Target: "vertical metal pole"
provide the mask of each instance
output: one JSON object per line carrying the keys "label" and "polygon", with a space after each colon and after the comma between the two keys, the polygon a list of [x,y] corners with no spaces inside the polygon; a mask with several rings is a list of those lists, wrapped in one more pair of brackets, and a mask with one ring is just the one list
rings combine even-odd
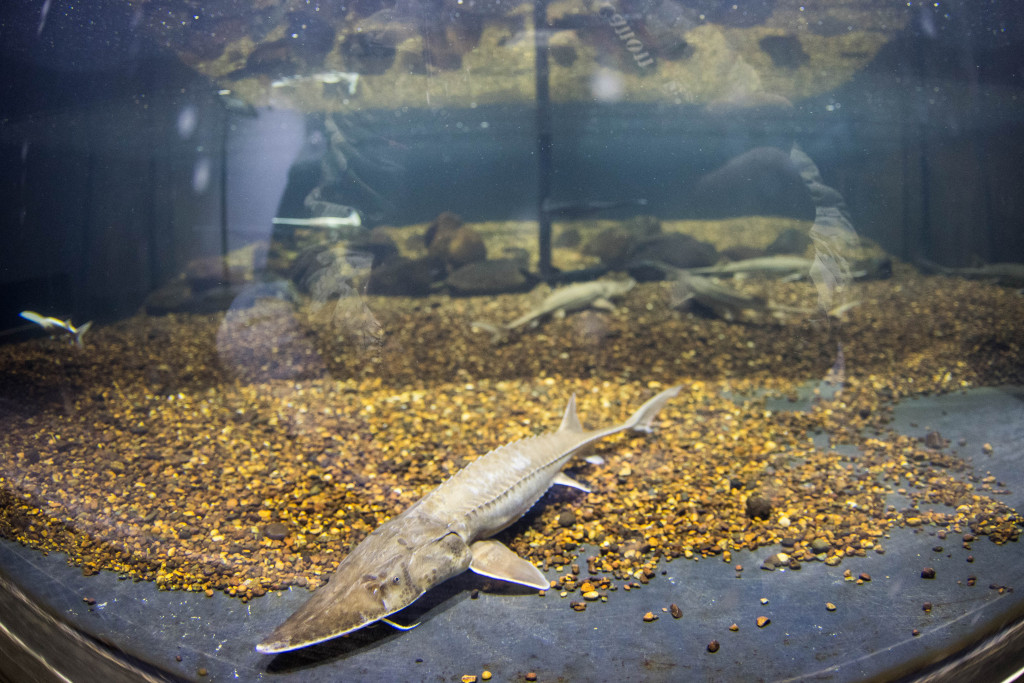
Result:
{"label": "vertical metal pole", "polygon": [[228,231],[228,161],[229,155],[228,150],[229,136],[232,119],[230,112],[224,111],[222,137],[220,187],[220,202],[221,206],[220,221],[221,254],[224,282],[226,286],[230,281],[230,269],[228,263],[229,244]]}
{"label": "vertical metal pole", "polygon": [[545,203],[550,194],[552,167],[552,139],[550,115],[550,102],[549,81],[547,0],[535,0],[533,20],[535,36],[536,119],[536,130],[538,174],[537,212],[538,216],[539,258],[538,268],[541,279],[549,282],[554,274],[551,261],[551,223],[549,215],[545,210]]}

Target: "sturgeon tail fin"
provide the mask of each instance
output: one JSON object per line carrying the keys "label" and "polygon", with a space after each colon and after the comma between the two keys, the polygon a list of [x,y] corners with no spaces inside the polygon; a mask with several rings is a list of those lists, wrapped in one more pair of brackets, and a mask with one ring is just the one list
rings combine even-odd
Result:
{"label": "sturgeon tail fin", "polygon": [[680,386],[675,386],[661,392],[643,404],[621,427],[621,429],[630,429],[634,431],[648,432],[652,431],[651,424],[658,413],[668,401],[679,393],[682,387]]}
{"label": "sturgeon tail fin", "polygon": [[76,345],[80,348],[83,348],[83,337],[86,332],[90,329],[92,325],[92,321],[88,321],[82,325],[77,328],[74,333],[74,337]]}

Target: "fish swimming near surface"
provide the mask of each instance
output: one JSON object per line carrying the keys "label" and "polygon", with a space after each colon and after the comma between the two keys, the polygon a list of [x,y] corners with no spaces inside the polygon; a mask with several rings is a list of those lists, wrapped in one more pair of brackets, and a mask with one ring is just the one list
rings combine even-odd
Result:
{"label": "fish swimming near surface", "polygon": [[548,315],[564,315],[569,312],[577,311],[592,307],[614,310],[611,299],[625,294],[636,285],[636,280],[629,278],[622,280],[603,279],[577,283],[555,289],[537,306],[509,323],[501,326],[481,321],[474,321],[473,326],[491,332],[496,341],[501,339],[506,333],[539,320]]}
{"label": "fish swimming near surface", "polygon": [[642,405],[629,419],[618,425],[596,430],[584,430],[576,413],[575,395],[569,400],[559,430],[511,442],[475,460],[401,514],[377,528],[344,558],[327,585],[314,592],[310,599],[255,648],[263,654],[282,653],[319,643],[351,632],[378,621],[407,630],[386,618],[418,600],[427,590],[468,569],[481,575],[539,589],[549,589],[549,582],[537,567],[491,537],[512,524],[528,511],[553,483],[588,490],[560,470],[574,455],[595,442],[625,430],[649,432],[657,413],[681,388],[677,386],[662,391]]}
{"label": "fish swimming near surface", "polygon": [[271,87],[278,88],[293,87],[302,83],[345,84],[349,95],[355,95],[360,74],[353,72],[345,72],[333,70],[309,74],[300,74],[279,77],[271,82]]}
{"label": "fish swimming near surface", "polygon": [[48,332],[52,334],[59,330],[72,336],[78,348],[83,348],[83,336],[92,327],[92,321],[87,322],[77,327],[72,324],[70,320],[62,320],[52,317],[43,316],[33,311],[25,310],[18,315],[23,318],[32,322],[38,325]]}
{"label": "fish swimming near surface", "polygon": [[583,201],[554,201],[546,198],[542,204],[542,210],[551,218],[569,219],[587,217],[601,212],[623,207],[646,206],[648,201],[642,197],[628,200],[608,201],[593,200]]}
{"label": "fish swimming near surface", "polygon": [[347,239],[365,234],[360,215],[355,209],[350,209],[350,213],[345,216],[322,216],[307,218],[274,217],[272,221],[274,225],[313,228],[328,230],[335,234],[339,239]]}

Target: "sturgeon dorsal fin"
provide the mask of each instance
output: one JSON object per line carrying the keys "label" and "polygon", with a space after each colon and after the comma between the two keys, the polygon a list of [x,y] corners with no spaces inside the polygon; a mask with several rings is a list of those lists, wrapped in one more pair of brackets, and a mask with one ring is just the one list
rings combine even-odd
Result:
{"label": "sturgeon dorsal fin", "polygon": [[576,398],[574,393],[569,400],[558,431],[584,431],[578,417],[576,409]]}

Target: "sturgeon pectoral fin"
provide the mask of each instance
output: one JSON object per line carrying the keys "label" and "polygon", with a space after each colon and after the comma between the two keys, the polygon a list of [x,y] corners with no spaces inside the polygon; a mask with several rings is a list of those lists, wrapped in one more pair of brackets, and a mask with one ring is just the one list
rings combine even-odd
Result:
{"label": "sturgeon pectoral fin", "polygon": [[475,542],[470,547],[472,558],[469,569],[481,575],[526,586],[540,590],[548,589],[551,585],[538,568],[529,562],[519,557],[507,547],[498,541],[490,539]]}
{"label": "sturgeon pectoral fin", "polygon": [[587,486],[575,480],[567,475],[563,472],[560,472],[553,477],[552,483],[554,484],[571,487],[590,493],[591,491]]}

